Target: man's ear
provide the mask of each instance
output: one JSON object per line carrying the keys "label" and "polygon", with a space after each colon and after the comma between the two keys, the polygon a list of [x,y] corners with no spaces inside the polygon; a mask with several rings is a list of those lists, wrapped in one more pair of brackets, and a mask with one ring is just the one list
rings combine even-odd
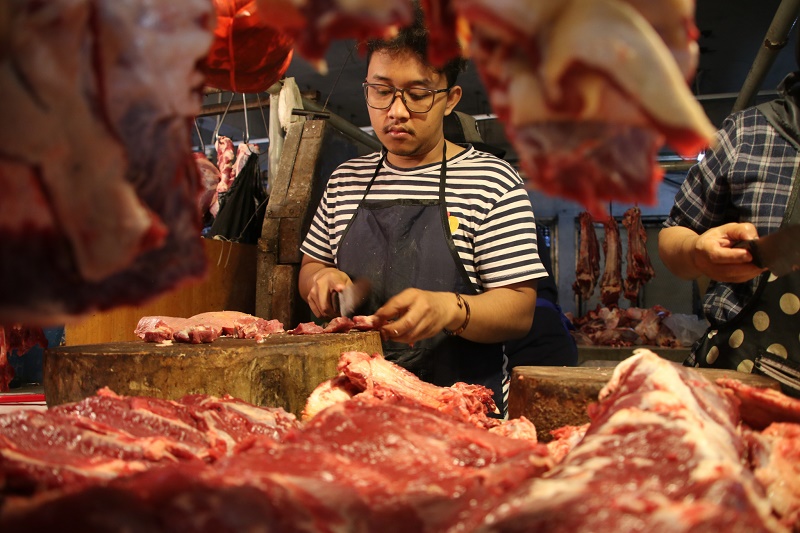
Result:
{"label": "man's ear", "polygon": [[447,96],[447,102],[445,114],[450,114],[455,106],[456,106],[462,97],[463,92],[461,87],[455,84],[450,90]]}

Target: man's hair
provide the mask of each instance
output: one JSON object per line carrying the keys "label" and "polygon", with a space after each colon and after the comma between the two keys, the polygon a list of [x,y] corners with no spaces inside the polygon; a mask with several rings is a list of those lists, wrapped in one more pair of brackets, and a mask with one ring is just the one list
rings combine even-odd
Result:
{"label": "man's hair", "polygon": [[425,64],[430,66],[440,73],[445,75],[448,88],[455,85],[459,74],[466,68],[466,61],[460,57],[452,59],[441,68],[432,67],[427,59],[428,39],[428,31],[424,23],[424,14],[418,2],[414,2],[415,13],[412,24],[401,29],[395,37],[389,40],[373,39],[367,42],[366,64],[369,65],[373,52],[385,52],[392,56],[405,52],[412,52]]}

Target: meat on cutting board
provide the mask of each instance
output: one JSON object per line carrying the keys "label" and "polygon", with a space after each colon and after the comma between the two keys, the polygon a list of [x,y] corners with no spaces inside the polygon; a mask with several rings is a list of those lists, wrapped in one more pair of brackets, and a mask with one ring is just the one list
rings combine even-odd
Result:
{"label": "meat on cutting board", "polygon": [[7,5],[0,59],[0,116],[15,127],[0,131],[0,190],[0,231],[3,235],[3,267],[0,273],[0,320],[44,325],[62,322],[70,317],[125,304],[137,304],[204,273],[205,263],[197,206],[200,178],[190,150],[190,119],[200,109],[202,80],[196,65],[211,43],[211,4],[203,0],[181,0],[176,3],[99,0],[24,0]]}
{"label": "meat on cutting board", "polygon": [[245,313],[236,311],[219,311],[202,313],[188,318],[161,316],[147,316],[140,319],[134,332],[138,337],[148,342],[160,342],[171,341],[189,343],[211,343],[222,335],[234,337],[261,340],[271,334],[284,333],[283,324],[277,320],[268,320]]}
{"label": "meat on cutting board", "polygon": [[582,212],[579,216],[579,247],[576,271],[576,279],[573,285],[573,290],[584,300],[590,299],[594,291],[600,272],[599,261],[600,263],[599,245],[596,233],[594,228],[592,215],[587,212]]}
{"label": "meat on cutting board", "polygon": [[603,248],[605,259],[605,264],[603,274],[600,281],[601,302],[606,306],[613,306],[618,303],[622,290],[621,265],[621,248],[619,228],[615,219],[609,216],[604,223],[605,235],[603,243]]}

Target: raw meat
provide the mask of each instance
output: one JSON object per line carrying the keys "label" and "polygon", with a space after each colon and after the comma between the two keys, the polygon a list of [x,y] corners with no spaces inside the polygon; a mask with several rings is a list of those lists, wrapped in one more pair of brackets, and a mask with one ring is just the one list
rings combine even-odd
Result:
{"label": "raw meat", "polygon": [[346,317],[335,317],[326,325],[323,331],[325,333],[331,333],[342,332],[346,333],[355,327],[354,321]]}
{"label": "raw meat", "polygon": [[288,334],[295,335],[311,335],[320,334],[324,332],[323,327],[313,322],[300,323],[296,328],[287,331]]}
{"label": "raw meat", "polygon": [[784,423],[773,423],[759,434],[753,433],[749,434],[751,443],[750,454],[754,475],[764,488],[774,510],[779,517],[782,524],[793,531],[800,529],[800,424]]}
{"label": "raw meat", "polygon": [[172,340],[177,342],[196,343],[207,343],[212,342],[222,335],[238,338],[262,340],[270,334],[283,333],[283,324],[277,320],[266,320],[246,313],[235,311],[218,311],[202,313],[188,318],[158,316],[148,316],[140,319],[134,333],[143,340],[150,342],[162,342]]}
{"label": "raw meat", "polygon": [[[649,7],[651,3],[616,0],[549,0],[502,2],[491,0],[451,0],[457,12],[470,22],[472,37],[470,52],[489,94],[490,103],[520,157],[520,164],[533,185],[545,192],[582,202],[596,216],[603,216],[605,200],[654,203],[657,185],[663,174],[654,159],[665,140],[682,155],[694,155],[710,142],[715,130],[687,85],[687,79],[693,76],[698,50],[694,42],[698,34],[693,21],[694,1],[688,1],[662,9]],[[671,53],[679,55],[680,67]]]}
{"label": "raw meat", "polygon": [[569,453],[573,449],[580,443],[590,426],[588,423],[581,426],[565,426],[555,429],[550,432],[553,438],[547,445],[549,451],[556,464],[560,463]]}
{"label": "raw meat", "polygon": [[601,391],[598,402],[589,409],[591,425],[580,443],[545,477],[528,480],[488,516],[482,531],[570,532],[667,531],[673,532],[712,531],[746,532],[783,530],[772,515],[770,505],[752,473],[746,467],[746,445],[737,430],[738,414],[735,403],[717,387],[693,371],[675,365],[646,350],[637,350],[636,354],[618,365],[610,381]]}
{"label": "raw meat", "polygon": [[661,306],[657,305],[651,308],[642,308],[632,307],[627,309],[602,307],[598,304],[596,308],[582,317],[570,319],[576,328],[574,335],[578,344],[586,345],[619,346],[645,345],[667,347],[679,347],[680,343],[670,329],[663,323],[663,319],[670,316],[670,312]]}
{"label": "raw meat", "polygon": [[423,381],[409,371],[387,360],[377,353],[371,355],[361,352],[342,352],[338,365],[340,376],[322,384],[309,396],[303,418],[313,416],[330,405],[348,400],[352,397],[373,397],[381,399],[399,397],[423,406],[488,429],[500,424],[499,420],[486,416],[490,412],[496,412],[496,407],[490,390],[480,385],[471,385],[459,382],[449,387],[440,387]]}
{"label": "raw meat", "polygon": [[122,397],[104,388],[97,395],[76,403],[55,407],[45,412],[24,410],[0,415],[0,493],[29,494],[47,489],[91,484],[170,463],[212,462],[233,453],[239,444],[256,437],[277,441],[298,425],[295,417],[278,408],[261,408],[240,402],[228,396],[220,399],[204,395],[190,396],[178,402],[152,398]]}
{"label": "raw meat", "polygon": [[717,384],[733,392],[741,404],[740,408],[742,420],[749,426],[754,429],[760,430],[775,422],[788,422],[800,425],[800,399],[793,398],[773,389],[751,387],[735,379],[725,378],[716,380]]}
{"label": "raw meat", "polygon": [[201,152],[194,152],[195,161],[201,178],[200,193],[198,197],[198,206],[200,214],[205,214],[216,200],[216,189],[221,177],[218,168]]}
{"label": "raw meat", "polygon": [[361,331],[379,331],[383,324],[382,320],[378,317],[374,315],[365,316],[363,315],[358,315],[353,317],[354,324],[353,328]]}
{"label": "raw meat", "polygon": [[217,193],[216,202],[211,204],[210,211],[213,216],[217,215],[221,206],[220,205],[219,193],[228,190],[234,178],[233,169],[235,156],[233,140],[225,136],[218,136],[215,143],[217,155],[217,163],[220,173],[220,180],[217,185]]}
{"label": "raw meat", "polygon": [[587,212],[582,212],[579,216],[579,251],[577,259],[576,275],[576,279],[573,285],[573,289],[576,294],[584,300],[590,299],[593,293],[600,273],[599,262],[599,246],[597,237],[594,228],[592,215]]}
{"label": "raw meat", "polygon": [[623,224],[627,231],[628,239],[627,262],[627,271],[624,283],[625,297],[635,305],[638,303],[641,287],[652,279],[655,273],[646,248],[647,234],[641,222],[641,210],[637,207],[632,207],[625,212],[623,219]]}
{"label": "raw meat", "polygon": [[613,306],[618,303],[622,290],[621,267],[621,247],[619,229],[617,222],[613,217],[608,217],[604,224],[605,236],[603,243],[603,248],[605,259],[605,265],[603,274],[600,283],[601,300],[604,306]]}
{"label": "raw meat", "polygon": [[0,518],[3,531],[53,531],[68,515],[70,528],[82,531],[95,530],[98,523],[113,531],[207,531],[324,532],[343,531],[426,532],[474,530],[487,512],[501,503],[505,493],[529,478],[545,473],[552,465],[545,447],[528,441],[504,438],[432,411],[394,401],[363,399],[333,406],[301,429],[285,435],[281,443],[262,439],[211,465],[184,464],[155,469],[76,492],[69,492],[6,510]]}
{"label": "raw meat", "polygon": [[213,0],[217,20],[211,49],[201,65],[202,70],[206,76],[208,86],[224,90],[243,93],[257,93],[265,91],[273,84],[282,78],[291,61],[293,53],[293,41],[289,36],[271,28],[258,17],[254,0]]}
{"label": "raw meat", "polygon": [[4,7],[8,20],[0,62],[0,116],[17,127],[3,129],[0,136],[3,152],[0,163],[0,224],[5,258],[0,267],[0,320],[37,324],[62,323],[70,317],[119,305],[140,303],[204,272],[205,256],[199,236],[199,217],[196,208],[199,180],[190,149],[190,119],[200,108],[202,77],[195,67],[211,43],[210,4],[203,0],[160,2],[100,0],[18,0]]}

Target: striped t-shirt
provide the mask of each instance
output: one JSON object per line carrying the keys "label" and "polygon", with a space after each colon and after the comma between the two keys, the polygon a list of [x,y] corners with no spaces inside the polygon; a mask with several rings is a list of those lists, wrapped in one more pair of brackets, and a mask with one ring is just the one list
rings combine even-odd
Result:
{"label": "striped t-shirt", "polygon": [[[458,221],[453,240],[466,271],[478,291],[548,276],[538,256],[534,217],[529,197],[517,172],[507,162],[468,146],[467,150],[447,160],[445,197],[448,213]],[[354,215],[379,162],[380,152],[353,159],[339,166],[332,174],[301,249],[304,254],[322,262],[336,265],[338,245],[345,229]],[[396,200],[401,199],[438,200],[441,163],[436,163],[408,169],[395,167],[385,161],[367,196],[368,200]]]}

